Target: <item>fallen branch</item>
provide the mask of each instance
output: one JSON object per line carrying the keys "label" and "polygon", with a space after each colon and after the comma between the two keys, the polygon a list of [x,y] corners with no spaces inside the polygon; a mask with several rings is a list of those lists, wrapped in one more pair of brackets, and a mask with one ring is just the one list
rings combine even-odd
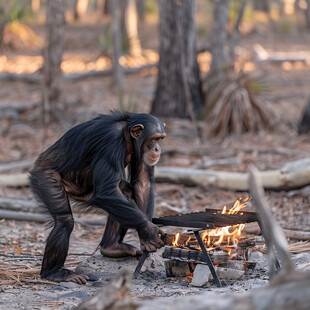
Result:
{"label": "fallen branch", "polygon": [[[169,167],[160,167],[155,170],[156,182],[163,182],[178,183],[193,186],[210,186],[210,185],[225,189],[245,191],[249,189],[248,177],[248,173],[225,172],[219,171],[204,171],[196,169]],[[285,164],[280,170],[261,171],[260,174],[265,189],[278,190],[286,190],[303,187],[310,184],[310,158],[301,160]]]}
{"label": "fallen branch", "polygon": [[[299,241],[301,242],[293,243],[288,245],[288,251],[292,254],[296,254],[310,252],[310,242],[306,241]],[[254,252],[257,251],[267,254],[268,253],[267,249],[265,245],[256,245],[250,250]]]}
{"label": "fallen branch", "polygon": [[31,83],[29,84],[37,83],[35,84],[41,83],[42,79],[41,76],[34,74],[18,74],[6,72],[1,74],[0,75],[0,81],[18,82]]}
{"label": "fallen branch", "polygon": [[34,200],[29,200],[16,198],[6,197],[0,197],[0,209],[18,211],[32,212],[41,213],[42,209],[38,207],[38,203]]}
{"label": "fallen branch", "polygon": [[[6,72],[1,74],[0,75],[0,81],[21,82],[34,84],[33,83],[37,84],[42,82],[42,76],[35,74],[18,74]],[[107,69],[103,70],[93,70],[86,72],[78,73],[74,73],[65,75],[65,80],[71,82],[81,80],[88,78],[101,77],[108,76],[112,74],[112,69]],[[137,73],[143,70],[152,68],[157,67],[158,63],[156,62],[149,64],[143,65],[139,67],[131,67],[133,68],[126,67],[121,68],[125,74],[130,74]]]}
{"label": "fallen branch", "polygon": [[293,273],[294,269],[292,260],[291,260],[287,242],[284,234],[282,230],[278,224],[273,217],[269,206],[265,197],[263,187],[262,180],[258,171],[254,166],[251,166],[249,170],[249,176],[250,190],[255,206],[257,210],[258,220],[260,224],[262,231],[270,257],[270,275],[273,277],[277,271],[278,268],[277,255],[282,263],[281,275]]}
{"label": "fallen branch", "polygon": [[302,62],[306,63],[310,57],[310,56],[309,52],[268,52],[264,47],[259,44],[255,44],[254,47],[254,51],[256,58],[257,61],[262,62],[271,62],[275,63],[290,62]]}
{"label": "fallen branch", "polygon": [[6,174],[0,175],[0,186],[5,186],[18,188],[19,187],[27,186],[29,185],[28,174],[26,173],[20,173],[18,174]]}
{"label": "fallen branch", "polygon": [[298,231],[283,229],[283,231],[286,237],[288,238],[300,240],[310,240],[310,232],[302,231]]}
{"label": "fallen branch", "polygon": [[[23,212],[19,212],[11,211],[0,210],[0,219],[17,220],[25,221],[46,222],[50,219],[47,215]],[[82,225],[105,225],[107,220],[103,219],[86,219],[88,218],[83,219],[79,218],[75,218],[74,221]]]}
{"label": "fallen branch", "polygon": [[[34,109],[41,105],[39,104],[41,103],[29,102],[5,102],[0,105],[0,110],[3,114],[6,111],[13,111],[16,113],[22,113],[26,111]],[[0,75],[1,77],[1,73]]]}
{"label": "fallen branch", "polygon": [[5,163],[1,163],[0,166],[0,173],[6,172],[17,169],[28,169],[33,165],[34,161],[35,160],[24,160],[26,161],[13,162]]}
{"label": "fallen branch", "polygon": [[[286,229],[284,224],[283,226],[281,226],[286,238],[289,238],[299,240],[303,240],[305,241],[310,240],[310,232],[308,231],[304,231],[297,229],[299,228],[294,226],[294,228],[297,230],[291,229]],[[248,234],[258,235],[262,233],[261,232],[259,225],[256,223],[247,223],[245,227],[244,232]]]}

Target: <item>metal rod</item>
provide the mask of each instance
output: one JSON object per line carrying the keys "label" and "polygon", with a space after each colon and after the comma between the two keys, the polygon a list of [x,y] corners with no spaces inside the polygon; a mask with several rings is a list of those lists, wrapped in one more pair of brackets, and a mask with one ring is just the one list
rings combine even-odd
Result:
{"label": "metal rod", "polygon": [[213,264],[207,251],[205,247],[205,245],[200,235],[199,231],[194,231],[194,233],[198,242],[200,246],[206,263],[207,263],[212,275],[214,280],[215,280],[217,286],[220,287],[222,286],[221,282],[220,282],[215,270]]}
{"label": "metal rod", "polygon": [[149,254],[147,251],[144,251],[142,254],[142,256],[140,258],[138,265],[137,265],[133,275],[133,277],[135,280],[138,276],[145,261]]}

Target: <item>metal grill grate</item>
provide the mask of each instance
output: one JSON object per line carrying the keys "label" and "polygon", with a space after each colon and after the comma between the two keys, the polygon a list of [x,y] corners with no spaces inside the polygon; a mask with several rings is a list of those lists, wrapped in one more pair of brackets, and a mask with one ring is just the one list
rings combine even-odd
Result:
{"label": "metal grill grate", "polygon": [[154,224],[169,226],[188,227],[200,229],[213,229],[219,227],[229,226],[244,223],[248,223],[257,221],[257,217],[255,212],[246,212],[246,214],[242,212],[238,214],[225,214],[217,213],[216,209],[212,213],[209,208],[207,212],[196,212],[192,213],[180,214],[173,216],[167,216],[156,218],[152,220]]}

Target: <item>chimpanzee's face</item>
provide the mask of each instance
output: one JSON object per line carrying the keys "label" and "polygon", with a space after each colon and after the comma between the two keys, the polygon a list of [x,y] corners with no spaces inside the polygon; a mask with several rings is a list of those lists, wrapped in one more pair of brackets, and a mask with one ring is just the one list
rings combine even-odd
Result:
{"label": "chimpanzee's face", "polygon": [[[160,141],[166,137],[166,134],[164,128],[165,124],[161,122],[153,116],[145,125],[139,124],[132,127],[130,131],[131,136],[137,141],[139,148],[141,152],[141,156],[144,163],[149,166],[153,166],[157,164],[160,158],[161,150]],[[141,147],[140,149],[139,144]]]}
{"label": "chimpanzee's face", "polygon": [[166,133],[162,132],[146,140],[143,146],[143,153],[142,157],[145,164],[149,166],[153,166],[157,164],[160,158],[161,151],[160,142],[160,141],[166,137]]}

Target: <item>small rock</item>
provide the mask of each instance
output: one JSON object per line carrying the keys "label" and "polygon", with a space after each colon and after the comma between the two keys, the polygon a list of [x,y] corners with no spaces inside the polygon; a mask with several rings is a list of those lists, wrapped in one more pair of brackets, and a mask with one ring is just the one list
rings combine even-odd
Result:
{"label": "small rock", "polygon": [[62,286],[58,285],[53,288],[54,291],[62,291],[66,290],[66,288]]}
{"label": "small rock", "polygon": [[88,273],[87,275],[89,279],[89,281],[97,281],[103,278],[104,277],[104,273],[102,272],[90,272],[92,273]]}
{"label": "small rock", "polygon": [[101,287],[106,283],[102,281],[96,281],[92,283],[91,286],[94,287]]}
{"label": "small rock", "polygon": [[[207,265],[199,264],[195,267],[193,278],[191,283],[193,286],[202,287],[207,285],[209,281],[213,279],[213,277],[209,268]],[[237,280],[241,278],[244,275],[245,271],[230,268],[216,267],[215,266],[215,270],[219,279],[224,280]]]}
{"label": "small rock", "polygon": [[59,285],[60,286],[67,288],[76,288],[80,287],[80,285],[76,283],[72,282],[60,282]]}
{"label": "small rock", "polygon": [[84,291],[74,291],[72,292],[66,293],[59,296],[59,298],[72,298],[85,299],[91,296],[88,293]]}
{"label": "small rock", "polygon": [[215,270],[219,278],[225,280],[237,280],[241,278],[245,273],[245,271],[243,270],[239,270],[230,268],[216,267],[215,266]]}
{"label": "small rock", "polygon": [[206,265],[201,264],[197,264],[197,265],[194,271],[193,278],[191,284],[192,286],[201,287],[207,285],[207,284],[209,281],[209,277],[211,273],[209,267]]}

